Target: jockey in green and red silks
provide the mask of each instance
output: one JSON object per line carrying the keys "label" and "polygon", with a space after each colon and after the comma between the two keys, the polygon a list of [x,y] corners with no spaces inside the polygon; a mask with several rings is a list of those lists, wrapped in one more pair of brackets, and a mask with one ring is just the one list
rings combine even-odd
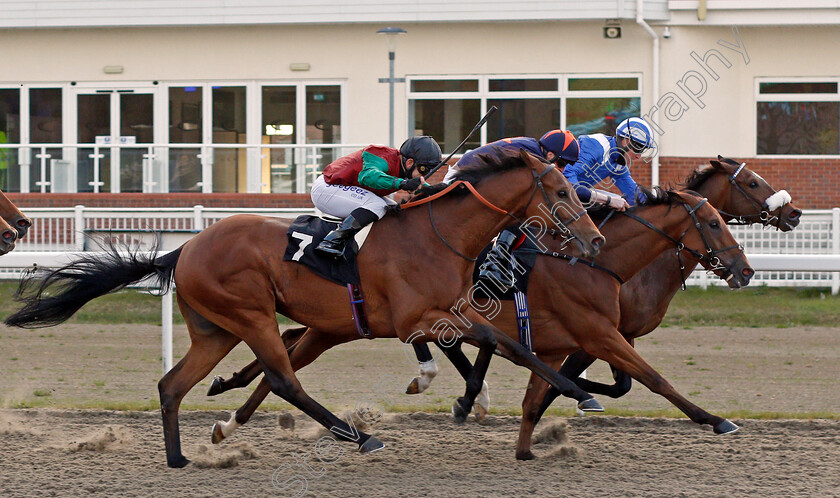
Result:
{"label": "jockey in green and red silks", "polygon": [[384,216],[387,205],[396,203],[385,196],[399,190],[416,191],[424,182],[423,174],[441,162],[441,149],[435,140],[428,136],[417,136],[407,139],[399,149],[378,145],[371,145],[334,161],[326,167],[322,175],[312,184],[311,197],[315,207],[326,214],[344,219],[340,226],[332,232],[316,247],[317,251],[337,257],[343,255],[346,242],[363,227]]}

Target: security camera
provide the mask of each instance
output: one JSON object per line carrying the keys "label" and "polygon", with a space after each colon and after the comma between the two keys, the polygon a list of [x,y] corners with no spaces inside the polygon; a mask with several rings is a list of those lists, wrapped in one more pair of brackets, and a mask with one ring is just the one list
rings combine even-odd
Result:
{"label": "security camera", "polygon": [[670,27],[665,26],[663,33],[663,37],[667,39],[668,39],[672,36],[671,35]]}

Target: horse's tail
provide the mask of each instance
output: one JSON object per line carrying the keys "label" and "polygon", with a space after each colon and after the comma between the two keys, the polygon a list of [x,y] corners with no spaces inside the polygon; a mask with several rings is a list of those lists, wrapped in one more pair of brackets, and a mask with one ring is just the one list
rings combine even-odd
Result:
{"label": "horse's tail", "polygon": [[104,252],[84,256],[58,269],[31,269],[22,277],[15,299],[23,303],[23,308],[5,319],[5,323],[10,326],[32,329],[57,325],[67,320],[84,305],[95,298],[120,289],[149,277],[151,286],[159,287],[163,293],[168,290],[174,270],[182,249],[181,247],[158,258],[156,251],[147,256],[134,250],[121,254],[113,245],[109,245]]}

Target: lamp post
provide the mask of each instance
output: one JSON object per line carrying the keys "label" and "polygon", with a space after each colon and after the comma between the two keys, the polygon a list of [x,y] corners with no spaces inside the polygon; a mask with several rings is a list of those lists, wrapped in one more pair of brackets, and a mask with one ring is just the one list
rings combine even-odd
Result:
{"label": "lamp post", "polygon": [[394,78],[394,72],[395,56],[396,36],[407,33],[404,29],[397,27],[387,27],[377,31],[376,33],[386,35],[388,41],[390,70],[389,74],[389,78],[381,78],[377,81],[381,83],[389,83],[389,115],[390,119],[389,124],[389,145],[394,148],[394,115],[395,111],[394,106],[394,84],[404,82],[406,78]]}

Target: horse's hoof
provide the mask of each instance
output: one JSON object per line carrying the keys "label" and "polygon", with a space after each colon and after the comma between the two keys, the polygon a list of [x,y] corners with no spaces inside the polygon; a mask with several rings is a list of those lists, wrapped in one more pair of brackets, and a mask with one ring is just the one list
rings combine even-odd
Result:
{"label": "horse's hoof", "polygon": [[740,427],[728,420],[724,419],[723,421],[714,426],[714,432],[720,435],[733,433],[739,430]]}
{"label": "horse's hoof", "polygon": [[419,378],[416,377],[412,379],[410,383],[406,389],[406,394],[418,394],[421,392],[419,386]]}
{"label": "horse's hoof", "polygon": [[486,408],[476,403],[473,408],[475,418],[477,422],[482,422],[486,417],[488,412]]}
{"label": "horse's hoof", "polygon": [[605,410],[595,398],[592,398],[579,402],[577,406],[581,411],[586,412],[604,412]]}
{"label": "horse's hoof", "polygon": [[536,459],[536,456],[529,450],[525,451],[517,451],[516,455],[516,459],[519,460],[527,461],[528,460],[532,460]]}
{"label": "horse's hoof", "polygon": [[183,468],[191,462],[181,454],[177,457],[172,459],[168,459],[167,464],[171,468]]}
{"label": "horse's hoof", "polygon": [[360,446],[359,452],[364,454],[378,451],[384,448],[386,446],[376,438],[371,435],[366,442]]}
{"label": "horse's hoof", "polygon": [[220,394],[224,391],[222,387],[222,383],[223,379],[221,376],[215,376],[207,393],[207,396],[214,396]]}
{"label": "horse's hoof", "polygon": [[468,416],[469,412],[464,409],[461,404],[461,400],[464,398],[458,398],[453,404],[452,408],[452,412],[454,420],[457,424],[463,424]]}
{"label": "horse's hoof", "polygon": [[213,425],[212,431],[212,435],[211,440],[213,444],[218,444],[226,438],[221,428],[222,422],[218,421]]}

